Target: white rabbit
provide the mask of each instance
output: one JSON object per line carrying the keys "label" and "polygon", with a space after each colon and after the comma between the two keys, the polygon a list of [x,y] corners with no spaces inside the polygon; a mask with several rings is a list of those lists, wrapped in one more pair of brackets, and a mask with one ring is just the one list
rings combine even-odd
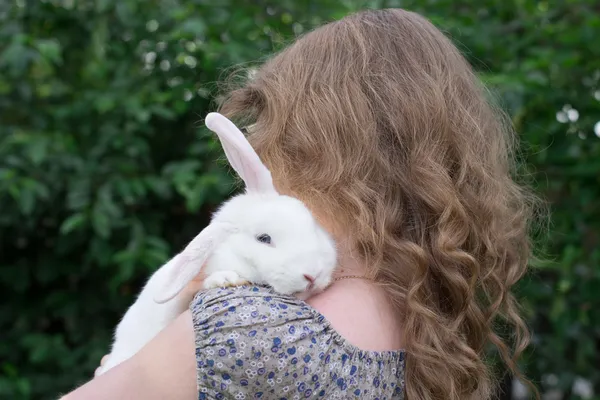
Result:
{"label": "white rabbit", "polygon": [[189,306],[190,294],[182,291],[203,270],[206,277],[203,284],[205,289],[223,286],[241,285],[248,282],[270,285],[275,291],[305,299],[327,287],[336,264],[336,247],[331,237],[317,222],[306,206],[298,199],[280,194],[275,190],[270,172],[262,163],[242,133],[231,121],[217,113],[209,113],[205,120],[206,126],[218,135],[228,160],[237,173],[245,182],[246,192],[229,199],[213,214],[210,224],[203,230],[178,254],[153,274],[134,303],[127,311],[116,329],[114,343],[105,364],[97,371],[101,374],[132,356]]}

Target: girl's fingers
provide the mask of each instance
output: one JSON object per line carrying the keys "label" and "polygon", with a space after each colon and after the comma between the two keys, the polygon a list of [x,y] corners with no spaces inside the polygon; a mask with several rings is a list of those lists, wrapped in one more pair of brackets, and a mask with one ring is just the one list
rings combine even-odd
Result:
{"label": "girl's fingers", "polygon": [[102,366],[106,361],[109,355],[110,354],[107,354],[103,356],[100,362],[100,366]]}
{"label": "girl's fingers", "polygon": [[99,373],[101,368],[104,364],[108,358],[109,354],[107,354],[103,356],[100,362],[100,366],[97,367],[94,372],[94,376],[98,376]]}

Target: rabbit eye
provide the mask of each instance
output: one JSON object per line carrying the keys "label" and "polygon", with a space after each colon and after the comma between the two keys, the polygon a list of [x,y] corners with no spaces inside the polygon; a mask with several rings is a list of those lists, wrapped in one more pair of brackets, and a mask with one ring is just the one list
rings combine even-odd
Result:
{"label": "rabbit eye", "polygon": [[261,234],[256,237],[256,239],[260,242],[266,244],[271,244],[271,239],[270,235],[266,234]]}

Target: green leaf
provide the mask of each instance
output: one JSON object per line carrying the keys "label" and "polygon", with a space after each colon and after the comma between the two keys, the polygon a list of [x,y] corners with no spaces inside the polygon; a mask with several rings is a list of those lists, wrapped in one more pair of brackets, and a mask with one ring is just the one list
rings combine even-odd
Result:
{"label": "green leaf", "polygon": [[59,229],[61,234],[65,235],[70,233],[81,228],[87,221],[87,216],[83,213],[78,213],[70,216],[64,220]]}
{"label": "green leaf", "polygon": [[68,209],[73,210],[80,210],[88,207],[90,203],[91,199],[91,184],[89,180],[85,178],[79,178],[74,180],[69,186],[69,190],[67,194],[67,205]]}
{"label": "green leaf", "polygon": [[105,95],[103,96],[99,96],[96,100],[95,104],[96,108],[100,114],[104,114],[114,109],[116,105],[116,103],[115,98],[109,95]]}
{"label": "green leaf", "polygon": [[55,39],[40,39],[35,42],[35,46],[41,55],[48,60],[57,64],[62,64],[61,47],[59,42]]}
{"label": "green leaf", "polygon": [[184,190],[184,195],[186,199],[186,206],[187,210],[191,213],[196,213],[204,203],[206,196],[206,190],[204,182],[198,180],[195,185],[188,189]]}
{"label": "green leaf", "polygon": [[166,199],[170,197],[171,193],[171,188],[168,182],[159,177],[149,176],[144,179],[145,183],[150,190],[155,194],[161,198]]}
{"label": "green leaf", "polygon": [[39,137],[29,143],[27,148],[29,156],[33,164],[37,166],[41,164],[45,160],[48,150],[48,141],[43,138],[39,138]]}
{"label": "green leaf", "polygon": [[11,66],[15,69],[24,68],[29,60],[29,56],[27,48],[23,44],[21,39],[26,38],[26,35],[16,35],[10,43],[4,50],[0,55],[0,67],[5,66]]}
{"label": "green leaf", "polygon": [[35,197],[35,193],[32,189],[28,188],[24,188],[20,191],[18,200],[21,211],[24,215],[29,215],[33,212],[35,205],[36,201]]}
{"label": "green leaf", "polygon": [[115,0],[96,0],[95,2],[96,8],[97,13],[102,13],[109,10],[113,5]]}
{"label": "green leaf", "polygon": [[177,114],[165,107],[161,105],[155,105],[151,107],[150,106],[150,111],[154,114],[165,119],[170,120],[176,118]]}
{"label": "green leaf", "polygon": [[206,29],[206,25],[203,19],[197,18],[190,18],[181,24],[179,30],[184,33],[190,34],[195,36],[204,34]]}
{"label": "green leaf", "polygon": [[110,236],[111,228],[111,222],[107,214],[97,205],[93,209],[91,218],[92,226],[96,233],[102,238],[107,238]]}

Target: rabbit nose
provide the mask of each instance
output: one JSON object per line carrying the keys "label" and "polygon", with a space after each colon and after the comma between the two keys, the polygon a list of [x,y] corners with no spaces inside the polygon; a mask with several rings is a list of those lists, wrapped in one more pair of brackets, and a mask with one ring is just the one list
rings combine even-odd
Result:
{"label": "rabbit nose", "polygon": [[311,290],[314,285],[314,281],[316,279],[312,276],[307,274],[303,274],[304,278],[309,282],[309,284],[307,288],[307,289]]}

